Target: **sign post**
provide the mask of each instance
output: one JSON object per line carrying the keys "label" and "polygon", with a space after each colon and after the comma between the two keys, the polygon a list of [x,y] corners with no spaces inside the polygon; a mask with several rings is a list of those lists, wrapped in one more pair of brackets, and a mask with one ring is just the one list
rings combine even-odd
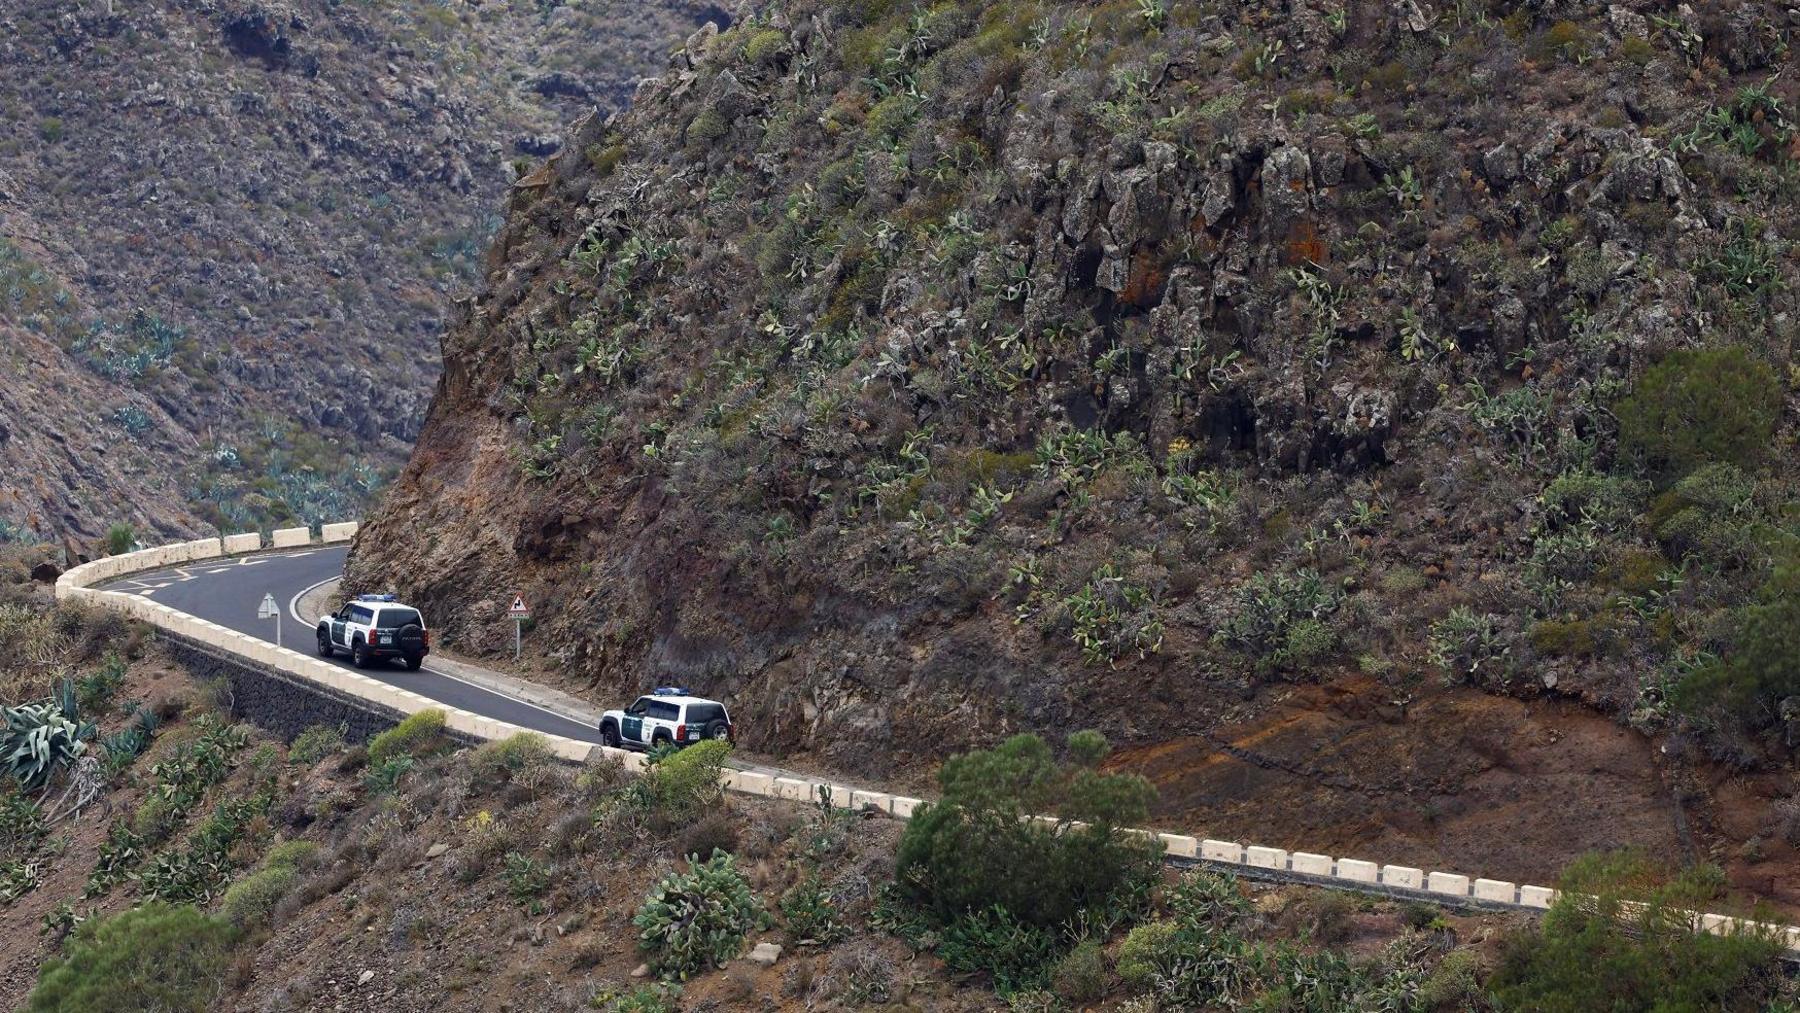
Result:
{"label": "sign post", "polygon": [[280,610],[272,594],[267,592],[257,610],[257,615],[259,619],[275,618],[277,628],[275,642],[279,648],[282,640],[281,629],[282,623]]}
{"label": "sign post", "polygon": [[515,598],[507,613],[515,621],[515,663],[520,659],[522,642],[522,625],[524,620],[530,616],[530,610],[523,600],[522,595],[515,595]]}

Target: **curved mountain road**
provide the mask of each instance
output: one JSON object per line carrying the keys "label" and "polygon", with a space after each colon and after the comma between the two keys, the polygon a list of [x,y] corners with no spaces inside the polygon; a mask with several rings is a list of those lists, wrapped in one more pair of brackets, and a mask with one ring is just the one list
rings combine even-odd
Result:
{"label": "curved mountain road", "polygon": [[[230,557],[130,575],[103,585],[103,590],[140,595],[188,614],[273,643],[276,638],[276,621],[257,618],[257,610],[265,594],[273,595],[282,612],[282,644],[292,650],[315,652],[314,628],[300,619],[295,606],[304,592],[342,575],[348,548],[340,545],[285,552]],[[405,689],[446,705],[522,727],[587,742],[599,743],[598,731],[589,724],[467,682],[434,666],[429,658],[421,671],[409,672],[397,664],[378,664],[358,671],[365,676]],[[347,657],[338,654],[333,663],[351,668]]]}

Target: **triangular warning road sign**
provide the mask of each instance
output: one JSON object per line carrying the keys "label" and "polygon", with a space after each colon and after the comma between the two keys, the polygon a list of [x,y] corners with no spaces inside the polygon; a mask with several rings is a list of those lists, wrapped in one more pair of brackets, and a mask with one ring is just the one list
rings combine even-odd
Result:
{"label": "triangular warning road sign", "polygon": [[508,611],[511,616],[525,616],[529,614],[529,609],[523,601],[522,595],[516,595],[514,600]]}

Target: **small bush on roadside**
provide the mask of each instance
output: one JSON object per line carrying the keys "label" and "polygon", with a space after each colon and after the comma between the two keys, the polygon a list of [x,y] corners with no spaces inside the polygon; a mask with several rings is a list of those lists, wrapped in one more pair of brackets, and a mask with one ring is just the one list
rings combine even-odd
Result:
{"label": "small bush on roadside", "polygon": [[719,779],[731,747],[727,741],[707,740],[678,751],[647,769],[636,785],[644,801],[659,819],[670,825],[686,825],[716,804],[722,795]]}
{"label": "small bush on roadside", "polygon": [[121,1010],[160,1010],[169,1013],[204,1013],[218,993],[230,958],[233,931],[225,921],[207,916],[190,905],[172,906],[154,902],[112,917],[84,922],[66,942],[63,952],[46,959],[27,1008],[35,1013],[114,1013]]}
{"label": "small bush on roadside", "polygon": [[[1695,931],[1682,913],[1714,898],[1719,878],[1694,869],[1672,875],[1642,854],[1625,852],[1590,856],[1573,863],[1562,879],[1563,897],[1537,925],[1509,936],[1489,986],[1503,1008],[1565,1013],[1599,1010],[1762,1010],[1781,986],[1780,943],[1756,933],[1717,935]],[[1626,901],[1644,902],[1636,912],[1625,908]]]}
{"label": "small bush on roadside", "polygon": [[701,859],[710,858],[716,851],[734,853],[738,850],[738,834],[736,824],[730,816],[723,812],[713,812],[707,814],[687,827],[683,833],[677,850],[679,854]]}
{"label": "small bush on roadside", "polygon": [[289,761],[295,764],[309,766],[328,756],[337,752],[344,747],[346,739],[344,726],[317,724],[304,729],[293,741],[289,748]]}
{"label": "small bush on roadside", "polygon": [[684,981],[696,974],[735,958],[742,951],[747,934],[766,925],[767,914],[729,854],[719,853],[708,860],[691,864],[689,871],[669,873],[652,888],[633,920],[639,932],[639,944],[657,975]]}
{"label": "small bush on roadside", "polygon": [[446,716],[444,711],[433,708],[419,711],[407,717],[394,727],[375,735],[368,744],[369,763],[378,764],[403,754],[414,754],[440,741],[445,724]]}
{"label": "small bush on roadside", "polygon": [[547,740],[540,734],[533,732],[520,732],[501,740],[486,743],[476,749],[470,760],[471,771],[478,781],[500,782],[531,779],[533,775],[547,767],[553,760]]}
{"label": "small bush on roadside", "polygon": [[[1100,773],[1086,766],[1056,764],[1041,738],[1020,734],[992,749],[955,756],[940,769],[941,801],[922,808],[902,834],[897,856],[896,878],[910,901],[947,923],[966,914],[999,907],[1024,924],[1053,930],[1083,918],[1100,927],[1114,924],[1145,906],[1161,855],[1153,844],[1122,831],[1145,820],[1155,791],[1140,777]],[[1037,813],[1053,813],[1082,824],[1051,824],[1023,818]]]}
{"label": "small bush on roadside", "polygon": [[109,528],[106,537],[106,546],[109,555],[122,555],[132,551],[136,542],[136,535],[135,530],[130,524],[115,524]]}

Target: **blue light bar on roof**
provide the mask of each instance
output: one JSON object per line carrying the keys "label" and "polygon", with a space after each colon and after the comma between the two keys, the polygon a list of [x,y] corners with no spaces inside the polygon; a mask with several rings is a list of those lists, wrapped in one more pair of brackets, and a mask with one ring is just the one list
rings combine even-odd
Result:
{"label": "blue light bar on roof", "polygon": [[654,688],[651,695],[672,696],[684,696],[689,695],[689,691],[685,687],[667,686]]}
{"label": "blue light bar on roof", "polygon": [[390,593],[386,594],[360,594],[356,600],[364,602],[377,602],[392,603],[398,600],[396,595]]}

